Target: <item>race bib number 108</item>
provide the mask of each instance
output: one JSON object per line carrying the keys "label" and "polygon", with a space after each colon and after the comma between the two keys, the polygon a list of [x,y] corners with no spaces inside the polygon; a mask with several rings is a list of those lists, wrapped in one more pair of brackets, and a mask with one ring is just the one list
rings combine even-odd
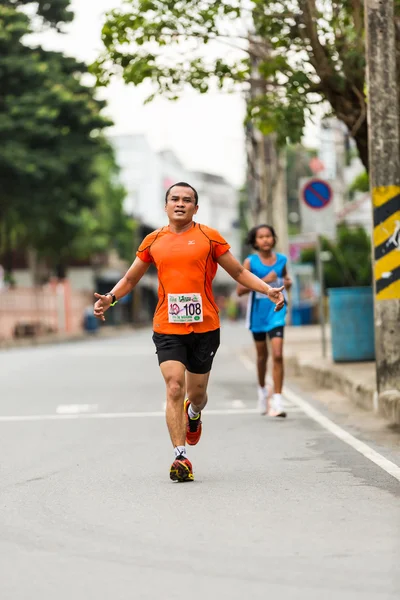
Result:
{"label": "race bib number 108", "polygon": [[202,296],[198,293],[190,293],[186,294],[168,294],[168,303],[169,323],[182,323],[203,322],[203,313]]}

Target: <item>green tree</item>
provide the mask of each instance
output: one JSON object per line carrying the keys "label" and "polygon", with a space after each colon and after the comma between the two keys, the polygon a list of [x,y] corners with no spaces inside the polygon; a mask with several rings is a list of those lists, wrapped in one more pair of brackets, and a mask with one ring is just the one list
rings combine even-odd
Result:
{"label": "green tree", "polygon": [[58,2],[0,2],[0,117],[0,224],[1,232],[0,247],[6,251],[18,242],[34,248],[49,259],[62,276],[66,258],[71,252],[72,241],[81,233],[80,213],[83,209],[92,210],[97,200],[92,185],[97,176],[95,164],[96,157],[107,149],[108,144],[100,132],[112,123],[100,114],[106,103],[95,100],[95,90],[81,82],[87,71],[86,65],[60,53],[47,51],[40,47],[29,48],[22,39],[32,31],[31,20],[17,7],[30,4],[37,7],[37,15],[49,25],[59,28],[62,22],[71,20],[73,14],[68,11],[69,0],[58,0]]}
{"label": "green tree", "polygon": [[29,7],[31,10],[33,5],[35,6],[36,16],[40,18],[37,23],[38,30],[44,24],[60,29],[61,25],[72,21],[74,17],[73,12],[69,8],[71,0],[18,0],[1,0],[0,5],[4,7],[13,8],[18,8]]}
{"label": "green tree", "polygon": [[365,192],[363,193],[369,192],[370,188],[368,172],[364,171],[356,177],[350,186],[349,191],[350,197],[354,197],[355,192]]}
{"label": "green tree", "polygon": [[[368,129],[366,115],[363,0],[191,0],[126,0],[123,7],[110,13],[103,28],[104,53],[93,67],[100,84],[106,85],[114,74],[122,74],[125,81],[138,85],[146,81],[152,82],[155,94],[161,94],[171,99],[177,98],[187,84],[201,93],[207,93],[212,81],[216,81],[221,89],[230,90],[235,86],[248,91],[251,85],[252,97],[249,106],[249,118],[266,134],[276,130],[280,144],[300,141],[307,115],[311,114],[314,105],[325,102],[336,117],[345,123],[356,144],[363,164],[368,170]],[[232,58],[223,59],[214,46],[217,42],[237,46],[242,50]],[[400,0],[395,0],[397,45],[400,60]],[[205,44],[212,49],[205,54]]]}
{"label": "green tree", "polygon": [[[368,286],[372,285],[371,245],[369,237],[364,229],[360,227],[355,229],[342,225],[338,229],[337,236],[337,240],[334,244],[324,237],[322,241],[322,249],[331,253],[330,261],[324,262],[324,272],[325,284],[327,288],[339,287]],[[315,249],[308,249],[302,251],[301,258],[301,263],[313,263],[316,267],[316,254]]]}
{"label": "green tree", "polygon": [[124,214],[123,209],[123,202],[126,196],[126,191],[119,179],[119,168],[115,161],[114,154],[110,146],[105,152],[97,157],[95,161],[95,170],[96,176],[91,185],[90,193],[97,199],[93,209],[84,208],[75,219],[79,232],[69,250],[72,256],[82,259],[87,259],[97,254],[105,254],[112,249],[116,250],[119,256],[128,261],[132,261],[133,243],[135,221]]}

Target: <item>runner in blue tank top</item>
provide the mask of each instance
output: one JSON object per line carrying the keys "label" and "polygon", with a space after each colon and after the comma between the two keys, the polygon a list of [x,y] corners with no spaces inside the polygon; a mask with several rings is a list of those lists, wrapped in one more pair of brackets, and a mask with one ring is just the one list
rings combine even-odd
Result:
{"label": "runner in blue tank top", "polygon": [[[243,266],[273,287],[285,286],[284,292],[286,303],[285,307],[280,311],[276,313],[274,305],[266,296],[252,292],[240,284],[237,289],[239,296],[250,293],[247,312],[247,327],[252,331],[257,353],[258,391],[258,404],[261,415],[267,413],[271,416],[285,417],[286,413],[283,408],[282,397],[282,391],[284,370],[283,363],[283,342],[287,308],[287,291],[291,286],[291,281],[287,271],[287,256],[274,251],[277,239],[274,228],[269,225],[261,225],[251,229],[246,240],[257,252],[246,258]],[[266,375],[268,354],[267,343],[267,335],[270,341],[273,361],[273,380],[274,388],[272,397],[266,386]]]}

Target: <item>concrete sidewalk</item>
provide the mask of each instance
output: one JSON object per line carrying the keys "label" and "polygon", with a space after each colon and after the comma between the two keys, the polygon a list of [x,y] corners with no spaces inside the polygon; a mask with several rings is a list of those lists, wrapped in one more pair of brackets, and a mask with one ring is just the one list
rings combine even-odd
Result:
{"label": "concrete sidewalk", "polygon": [[287,375],[304,376],[315,382],[316,386],[331,389],[345,396],[352,402],[366,410],[376,412],[394,424],[400,425],[400,394],[388,393],[378,396],[376,382],[375,362],[365,362],[335,363],[332,358],[331,351],[330,330],[327,326],[327,355],[325,359],[322,354],[321,328],[317,325],[296,327],[288,326],[285,330],[285,365]]}

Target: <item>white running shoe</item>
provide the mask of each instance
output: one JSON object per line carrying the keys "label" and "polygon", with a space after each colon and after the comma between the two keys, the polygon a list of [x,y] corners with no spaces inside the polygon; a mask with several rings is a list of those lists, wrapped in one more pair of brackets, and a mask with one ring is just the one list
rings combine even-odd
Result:
{"label": "white running shoe", "polygon": [[261,415],[265,415],[267,413],[268,409],[268,393],[266,388],[261,388],[259,385],[258,390],[258,399],[257,406],[258,410]]}
{"label": "white running shoe", "polygon": [[284,408],[281,394],[274,394],[270,403],[270,407],[268,412],[268,416],[285,418],[287,416],[286,412]]}

